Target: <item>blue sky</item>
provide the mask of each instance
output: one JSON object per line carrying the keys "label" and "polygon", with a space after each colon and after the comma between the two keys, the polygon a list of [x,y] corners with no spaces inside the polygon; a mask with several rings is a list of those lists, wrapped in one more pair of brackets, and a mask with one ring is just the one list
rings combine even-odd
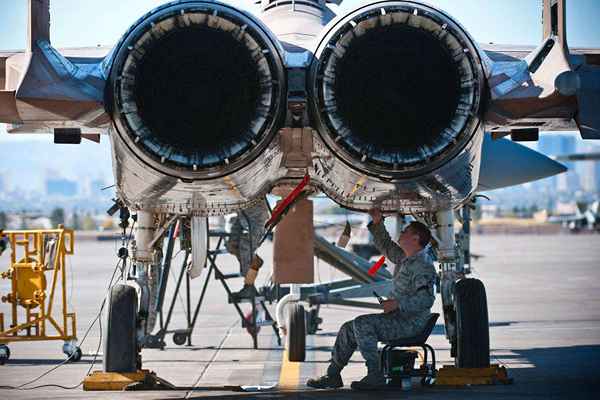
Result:
{"label": "blue sky", "polygon": [[[114,44],[132,23],[147,11],[165,2],[161,0],[51,0],[51,33],[53,44],[57,47],[92,46],[99,44],[106,45]],[[447,11],[469,30],[476,40],[482,42],[525,44],[538,44],[541,40],[541,0],[432,0],[428,2]],[[597,20],[600,15],[600,0],[569,0],[567,4],[568,26],[568,38],[571,46],[600,47],[600,25]],[[0,0],[0,49],[19,49],[25,47],[27,14],[27,0]],[[346,0],[343,4],[343,8],[350,8],[362,2],[357,0]],[[231,3],[249,5],[251,0],[231,2]]]}

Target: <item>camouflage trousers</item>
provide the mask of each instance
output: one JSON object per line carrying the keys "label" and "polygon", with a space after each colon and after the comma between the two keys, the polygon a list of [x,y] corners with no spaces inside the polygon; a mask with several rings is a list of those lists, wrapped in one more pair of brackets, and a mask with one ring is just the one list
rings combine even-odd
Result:
{"label": "camouflage trousers", "polygon": [[357,347],[366,362],[367,367],[370,371],[379,369],[379,359],[377,349],[377,341],[386,341],[414,336],[420,333],[424,328],[425,323],[420,320],[408,319],[401,315],[399,311],[394,312],[362,315],[353,320],[345,322],[341,327],[338,333],[332,353],[332,358],[329,372],[338,373],[347,365]]}
{"label": "camouflage trousers", "polygon": [[231,254],[235,255],[239,262],[242,275],[246,275],[252,260],[256,251],[260,245],[260,241],[265,233],[264,225],[269,217],[269,211],[265,202],[260,202],[252,207],[238,212],[238,216],[233,218],[229,240],[227,242],[226,247]]}

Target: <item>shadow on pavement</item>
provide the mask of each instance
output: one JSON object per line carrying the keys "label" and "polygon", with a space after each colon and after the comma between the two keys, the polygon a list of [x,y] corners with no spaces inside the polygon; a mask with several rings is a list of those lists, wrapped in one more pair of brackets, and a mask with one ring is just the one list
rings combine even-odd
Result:
{"label": "shadow on pavement", "polygon": [[[272,391],[248,393],[216,392],[210,390],[192,392],[191,398],[216,397],[223,399],[250,398],[261,399],[388,399],[410,398],[427,399],[490,399],[494,400],[507,399],[600,399],[600,345],[509,350],[513,354],[500,356],[500,360],[508,369],[509,376],[514,378],[514,385],[474,386],[454,388],[450,387],[438,387],[424,388],[419,385],[417,379],[413,380],[413,388],[409,393],[398,390],[389,390],[374,392],[358,392],[345,388],[341,390],[314,390],[306,388],[295,391]],[[492,358],[492,363],[499,362]]]}

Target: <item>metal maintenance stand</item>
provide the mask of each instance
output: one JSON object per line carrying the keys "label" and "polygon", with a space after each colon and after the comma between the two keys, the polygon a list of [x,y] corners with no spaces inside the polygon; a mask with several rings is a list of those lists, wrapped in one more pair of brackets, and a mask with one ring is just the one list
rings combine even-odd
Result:
{"label": "metal maintenance stand", "polygon": [[[184,257],[172,299],[169,305],[167,315],[163,318],[162,305],[164,301],[164,296],[170,265],[170,250],[175,239],[171,234],[167,246],[167,255],[163,269],[163,278],[160,283],[158,304],[159,324],[161,329],[154,335],[148,336],[144,347],[163,349],[166,345],[164,338],[167,334],[173,334],[173,342],[177,345],[192,345],[191,338],[206,292],[208,284],[213,274],[215,279],[220,281],[227,294],[228,301],[234,306],[242,322],[243,326],[253,338],[253,349],[258,349],[258,334],[260,327],[270,325],[275,333],[279,345],[281,345],[281,339],[277,325],[268,310],[265,303],[265,297],[261,296],[239,300],[232,298],[232,292],[226,280],[240,277],[240,273],[224,274],[217,265],[217,256],[228,253],[224,245],[229,233],[221,230],[209,230],[208,236],[209,242],[209,248],[207,256],[208,271],[204,279],[201,293],[193,312],[191,306],[191,280],[187,272],[187,264],[192,248],[186,248]],[[186,328],[180,329],[168,329],[171,319],[176,300],[179,294],[184,276],[186,281],[185,289],[186,293]],[[251,313],[245,316],[239,303],[251,303]],[[210,244],[210,238],[218,238],[216,246],[211,249]],[[260,320],[258,316],[264,312],[265,320]]]}

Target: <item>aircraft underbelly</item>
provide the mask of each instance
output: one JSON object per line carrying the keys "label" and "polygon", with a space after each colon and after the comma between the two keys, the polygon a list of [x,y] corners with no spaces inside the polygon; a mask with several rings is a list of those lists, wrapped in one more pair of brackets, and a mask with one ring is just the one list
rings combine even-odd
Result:
{"label": "aircraft underbelly", "polygon": [[289,154],[276,139],[259,157],[246,167],[221,178],[202,180],[186,181],[176,176],[166,175],[145,164],[114,132],[110,135],[113,149],[113,169],[120,196],[133,208],[163,212],[186,214],[192,212],[204,215],[221,215],[248,207],[275,187],[293,185],[307,172],[311,178],[311,184],[315,192],[322,192],[344,207],[366,210],[374,204],[380,204],[383,209],[407,212],[420,212],[452,208],[457,206],[471,194],[477,185],[481,155],[482,132],[478,132],[459,154],[444,165],[429,172],[409,179],[393,180],[360,172],[335,157],[314,132],[313,139],[312,164],[307,168],[289,168],[284,160]]}

